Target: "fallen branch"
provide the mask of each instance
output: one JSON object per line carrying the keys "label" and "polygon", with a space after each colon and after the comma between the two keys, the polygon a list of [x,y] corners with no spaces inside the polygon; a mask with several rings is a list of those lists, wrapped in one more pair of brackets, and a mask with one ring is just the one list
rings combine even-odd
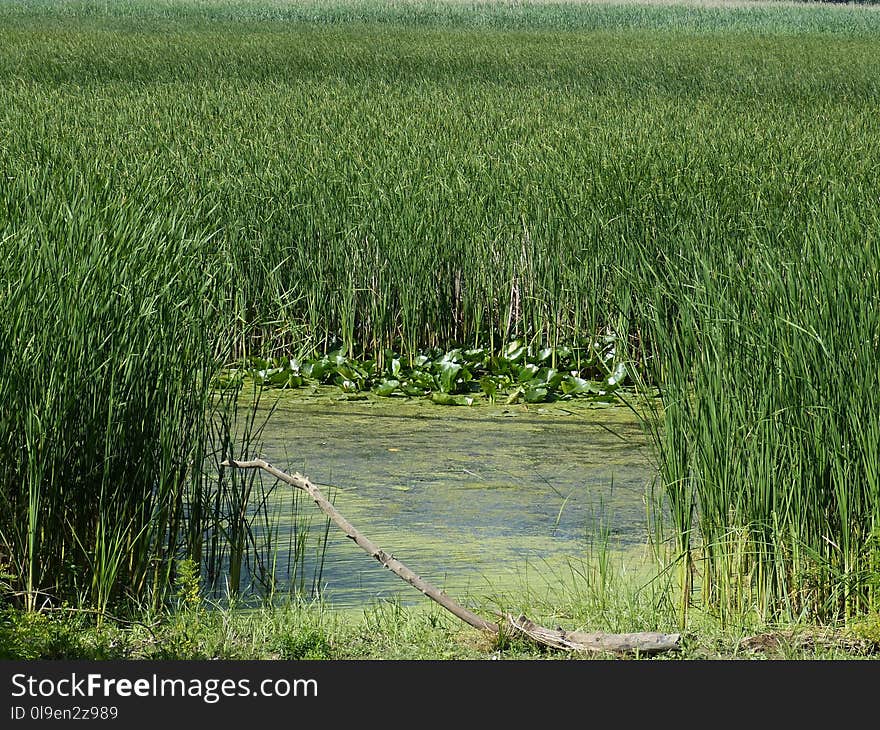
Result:
{"label": "fallen branch", "polygon": [[[481,617],[458,603],[443,592],[424,580],[391,554],[384,551],[355,529],[335,508],[308,478],[298,473],[289,475],[261,459],[241,461],[227,459],[222,462],[221,466],[245,469],[262,469],[278,479],[296,488],[307,492],[316,504],[343,532],[373,558],[435,602],[466,623],[477,629],[497,635],[502,632],[498,625]],[[561,629],[552,630],[536,625],[524,616],[516,618],[506,614],[508,627],[540,644],[554,648],[581,651],[648,654],[678,649],[679,635],[649,632],[629,634],[566,632]]]}
{"label": "fallen branch", "polygon": [[322,511],[353,541],[380,563],[427,596],[468,624],[476,628],[498,634],[499,629],[495,624],[484,619],[458,604],[447,595],[420,577],[392,555],[384,551],[361,534],[342,516],[309,479],[299,474],[290,475],[278,469],[261,459],[249,461],[233,461],[225,460],[221,465],[242,468],[261,468],[285,483],[307,492]]}
{"label": "fallen branch", "polygon": [[562,629],[549,629],[535,624],[523,615],[516,618],[507,613],[507,625],[515,631],[529,637],[537,643],[555,648],[579,651],[652,654],[679,649],[680,635],[651,632],[612,634],[601,632],[589,633],[577,631],[568,632]]}

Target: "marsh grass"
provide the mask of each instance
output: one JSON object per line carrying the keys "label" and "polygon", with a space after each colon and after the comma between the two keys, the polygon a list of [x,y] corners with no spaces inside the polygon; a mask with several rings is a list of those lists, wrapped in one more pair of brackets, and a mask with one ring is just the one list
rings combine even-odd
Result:
{"label": "marsh grass", "polygon": [[676,332],[657,347],[671,356],[665,378],[664,464],[680,532],[699,533],[698,542],[678,546],[685,552],[695,546],[701,557],[704,598],[724,610],[751,605],[765,615],[781,609],[787,614],[847,618],[876,609],[876,531],[878,503],[876,423],[880,405],[877,399],[878,281],[876,223],[864,227],[822,217],[822,234],[811,225],[796,250],[778,244],[747,258],[714,265],[688,293],[682,293],[680,280],[666,282],[679,304]]}
{"label": "marsh grass", "polygon": [[350,357],[380,358],[387,349],[413,360],[429,348],[484,347],[497,352],[515,338],[536,348],[578,345],[611,336],[648,388],[660,387],[662,409],[644,415],[655,436],[664,513],[672,522],[682,621],[694,599],[719,612],[845,618],[876,609],[878,488],[878,138],[877,14],[873,9],[815,7],[718,9],[537,5],[399,4],[278,5],[32,2],[3,5],[0,74],[0,495],[0,537],[15,591],[30,608],[65,598],[104,607],[124,598],[160,602],[172,585],[176,558],[228,565],[231,591],[241,584],[252,518],[244,505],[264,500],[262,487],[209,466],[230,444],[232,396],[210,388],[218,369],[244,357],[298,357],[343,348]]}

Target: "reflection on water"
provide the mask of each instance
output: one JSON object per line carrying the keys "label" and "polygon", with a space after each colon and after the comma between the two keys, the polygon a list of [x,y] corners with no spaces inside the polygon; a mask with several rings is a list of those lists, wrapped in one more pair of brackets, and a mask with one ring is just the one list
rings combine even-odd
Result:
{"label": "reflection on water", "polygon": [[[470,407],[437,406],[423,400],[381,399],[350,402],[320,397],[283,396],[264,433],[264,458],[286,471],[299,471],[318,484],[339,510],[363,534],[425,578],[459,600],[488,595],[543,576],[556,580],[573,579],[567,565],[571,557],[579,561],[604,532],[612,549],[629,547],[646,542],[645,492],[652,475],[649,445],[634,415],[626,408],[576,402],[507,406],[483,404]],[[392,598],[406,605],[428,600],[372,559],[331,524],[322,576],[324,597],[336,607],[359,607],[381,598]],[[275,492],[276,512],[282,521],[279,544],[284,544],[291,520],[289,487],[283,485]],[[323,517],[309,499],[303,499],[299,511],[313,511],[311,546],[323,530]],[[303,572],[309,578],[316,569],[313,546]],[[278,567],[284,575],[284,554]]]}

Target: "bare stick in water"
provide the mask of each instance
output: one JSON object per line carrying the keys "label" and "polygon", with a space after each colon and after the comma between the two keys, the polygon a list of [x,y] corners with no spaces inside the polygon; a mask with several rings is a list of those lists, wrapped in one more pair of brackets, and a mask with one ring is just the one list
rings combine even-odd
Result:
{"label": "bare stick in water", "polygon": [[476,628],[498,634],[498,626],[478,616],[420,577],[392,555],[383,550],[355,529],[335,508],[309,479],[298,473],[290,475],[276,468],[264,460],[257,459],[250,461],[224,461],[221,465],[242,468],[260,468],[293,487],[306,491],[322,511],[351,539],[365,551],[387,568],[463,621]]}
{"label": "bare stick in water", "polygon": [[[308,478],[298,473],[287,474],[261,459],[239,461],[226,459],[222,462],[222,466],[246,469],[262,469],[282,481],[309,494],[318,507],[350,538],[366,552],[395,574],[466,623],[478,629],[497,635],[502,631],[498,625],[481,617],[459,604],[443,592],[424,580],[391,554],[387,553],[355,529],[335,508]],[[526,636],[540,644],[555,648],[588,651],[647,654],[679,649],[679,635],[650,632],[626,634],[567,632],[560,629],[552,630],[536,625],[524,616],[516,618],[506,615],[508,629]]]}

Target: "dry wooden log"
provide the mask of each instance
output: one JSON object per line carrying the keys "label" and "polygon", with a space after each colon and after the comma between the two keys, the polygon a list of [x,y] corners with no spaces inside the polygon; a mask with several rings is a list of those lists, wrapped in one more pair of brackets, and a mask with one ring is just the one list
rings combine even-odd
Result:
{"label": "dry wooden log", "polygon": [[523,634],[540,644],[555,648],[584,652],[637,653],[647,655],[679,649],[680,635],[654,632],[646,632],[615,634],[600,632],[591,633],[576,631],[566,631],[560,628],[550,629],[537,625],[523,615],[516,617],[506,613],[507,624],[513,632]]}
{"label": "dry wooden log", "polygon": [[[290,475],[261,459],[241,461],[227,459],[222,462],[222,466],[246,469],[261,469],[287,484],[308,493],[316,504],[344,533],[373,558],[461,620],[480,630],[497,635],[502,631],[498,625],[481,617],[458,603],[446,594],[423,579],[391,554],[384,551],[360,533],[337,511],[333,505],[308,478],[298,473]],[[553,648],[580,651],[600,651],[616,653],[634,653],[649,654],[678,649],[679,635],[650,632],[623,634],[568,632],[561,629],[552,630],[536,625],[524,616],[516,618],[505,614],[509,628],[515,632],[527,636],[537,643]]]}

